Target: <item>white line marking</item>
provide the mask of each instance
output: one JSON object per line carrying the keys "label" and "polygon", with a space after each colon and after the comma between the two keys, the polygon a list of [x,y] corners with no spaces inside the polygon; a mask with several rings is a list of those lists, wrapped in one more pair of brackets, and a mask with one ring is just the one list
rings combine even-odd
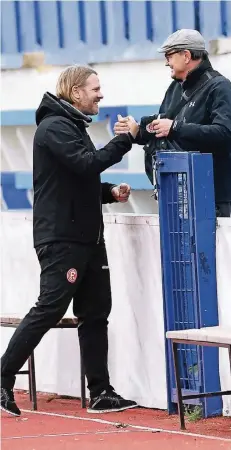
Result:
{"label": "white line marking", "polygon": [[[206,439],[210,440],[214,440],[231,442],[231,439],[213,436],[198,434],[194,433],[190,433],[182,431],[171,430],[159,428],[154,428],[146,426],[134,425],[127,423],[125,424],[131,428],[136,429],[141,431],[160,432],[185,436],[189,436]],[[117,426],[122,422],[115,422],[109,421],[102,419],[96,419],[76,416],[66,415],[55,413],[51,413],[39,411],[35,411],[27,410],[22,409],[23,412],[40,415],[44,415],[48,416],[79,420],[104,424],[107,424]]]}
{"label": "white line marking", "polygon": [[135,430],[124,430],[120,429],[122,430],[101,431],[91,432],[78,432],[68,433],[48,434],[29,435],[17,436],[7,437],[3,437],[2,440],[21,439],[37,438],[56,437],[72,436],[85,435],[91,435],[110,434],[115,434],[122,433],[135,432]]}

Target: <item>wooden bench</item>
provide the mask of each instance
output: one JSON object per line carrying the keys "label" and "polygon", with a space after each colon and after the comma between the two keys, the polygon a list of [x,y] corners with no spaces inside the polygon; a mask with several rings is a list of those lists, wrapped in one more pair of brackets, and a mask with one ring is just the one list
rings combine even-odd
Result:
{"label": "wooden bench", "polygon": [[[33,351],[28,360],[28,370],[21,370],[16,374],[28,375],[29,383],[29,396],[32,403],[32,409],[37,411],[37,402],[36,381],[35,368],[34,355]],[[73,328],[77,329],[78,325],[78,318],[64,318],[52,329],[58,329]],[[80,357],[81,381],[81,404],[82,408],[86,408],[86,394],[85,375],[83,363],[82,359]],[[22,319],[9,317],[0,317],[0,326],[3,327],[13,328],[17,328],[20,323]]]}
{"label": "wooden bench", "polygon": [[177,331],[168,331],[165,336],[172,341],[172,346],[177,393],[178,411],[181,429],[185,430],[184,408],[183,401],[188,399],[212,397],[226,395],[231,395],[231,390],[227,391],[212,392],[187,395],[182,395],[180,379],[180,371],[177,350],[177,344],[193,344],[203,346],[223,347],[228,349],[229,353],[230,371],[231,373],[231,327],[226,328],[219,326],[213,326],[215,327],[210,327],[198,329],[189,329]]}

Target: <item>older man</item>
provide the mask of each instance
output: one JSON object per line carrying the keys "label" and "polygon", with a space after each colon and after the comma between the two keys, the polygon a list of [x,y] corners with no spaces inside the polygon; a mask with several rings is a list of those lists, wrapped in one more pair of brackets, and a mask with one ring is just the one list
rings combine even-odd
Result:
{"label": "older man", "polygon": [[[201,34],[197,30],[183,29],[170,35],[158,51],[165,54],[166,64],[171,70],[171,76],[173,80],[166,93],[158,115],[141,119],[140,129],[136,142],[140,144],[150,143],[145,152],[145,160],[146,172],[152,182],[152,160],[156,150],[167,149],[174,149],[184,151],[196,151],[213,154],[214,168],[215,197],[218,216],[231,216],[231,82],[212,68],[205,46],[205,42]],[[125,117],[115,124],[115,134],[129,130]]]}

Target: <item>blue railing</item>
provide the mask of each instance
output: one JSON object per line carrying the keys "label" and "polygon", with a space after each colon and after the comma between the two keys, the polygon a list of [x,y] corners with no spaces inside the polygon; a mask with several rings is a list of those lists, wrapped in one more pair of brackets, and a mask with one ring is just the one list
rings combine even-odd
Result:
{"label": "blue railing", "polygon": [[[215,238],[216,224],[214,195],[212,155],[186,152],[178,153],[166,152],[157,154],[157,182],[159,194],[159,203],[163,281],[163,286],[166,330],[179,330],[191,328],[200,328],[204,326],[214,326],[218,324],[218,317],[215,258]],[[200,349],[194,345],[187,345],[181,344],[178,350],[181,372],[181,386],[185,394],[203,392],[220,391],[219,376],[218,353],[217,349],[211,348]],[[173,412],[176,401],[175,381],[171,345],[167,343],[167,370],[169,401],[169,410]],[[221,400],[216,397],[203,401],[204,413],[207,416],[221,413]],[[200,401],[190,400],[185,403],[195,404]]]}
{"label": "blue railing", "polygon": [[169,34],[180,28],[194,28],[199,30],[204,36],[207,41],[218,37],[231,35],[231,2],[223,0],[207,1],[176,1],[82,1],[53,0],[47,1],[22,1],[5,0],[1,1],[2,36],[1,43],[2,67],[21,67],[23,53],[41,51],[45,53],[45,59],[48,64],[88,63],[125,60],[149,59],[156,56],[156,50]]}

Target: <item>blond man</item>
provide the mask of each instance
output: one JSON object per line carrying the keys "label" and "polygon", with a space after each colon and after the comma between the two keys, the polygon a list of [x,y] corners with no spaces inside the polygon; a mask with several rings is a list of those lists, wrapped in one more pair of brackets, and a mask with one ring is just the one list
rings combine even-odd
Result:
{"label": "blond man", "polygon": [[98,113],[99,102],[103,98],[97,73],[92,68],[72,66],[65,69],[59,77],[55,96],[46,92],[36,112],[37,129],[34,137],[33,158],[33,180],[34,190],[33,225],[34,245],[41,268],[40,285],[40,294],[36,303],[22,321],[11,339],[1,362],[1,408],[16,416],[22,414],[15,402],[13,388],[16,375],[42,338],[45,333],[62,319],[72,299],[74,313],[78,318],[78,330],[81,354],[83,359],[90,395],[89,412],[104,412],[119,411],[137,406],[135,402],[124,399],[116,393],[110,383],[107,360],[108,352],[108,318],[111,308],[111,295],[109,271],[103,233],[102,203],[121,202],[127,201],[130,193],[130,187],[126,184],[117,186],[107,183],[101,183],[100,174],[109,167],[120,161],[131,148],[138,130],[138,126],[134,119],[129,119],[130,132],[114,138],[102,149],[96,150],[87,132],[87,128],[91,121],[90,116]]}

